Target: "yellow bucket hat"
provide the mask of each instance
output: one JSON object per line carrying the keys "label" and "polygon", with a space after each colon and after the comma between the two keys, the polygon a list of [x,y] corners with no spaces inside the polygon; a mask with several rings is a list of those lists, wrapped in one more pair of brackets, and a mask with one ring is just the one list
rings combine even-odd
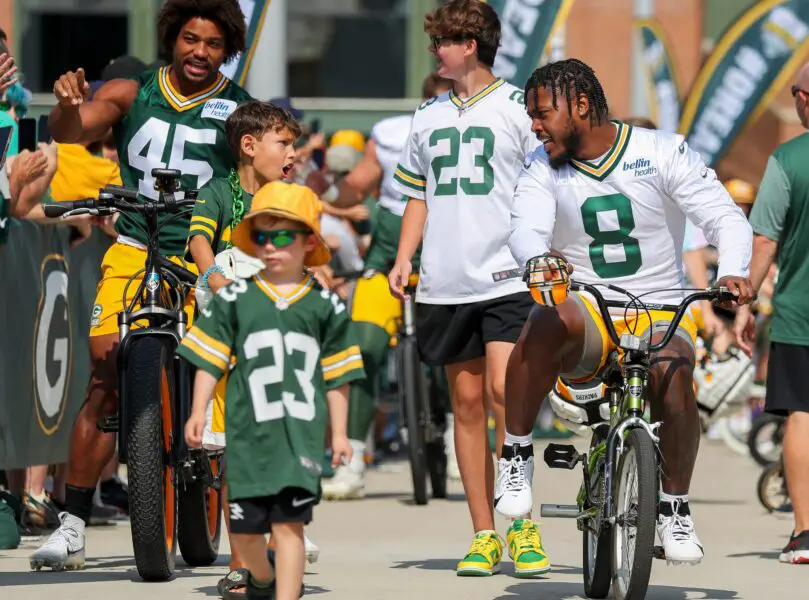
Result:
{"label": "yellow bucket hat", "polygon": [[342,145],[349,145],[360,153],[364,152],[366,142],[365,137],[362,133],[356,130],[337,130],[332,136],[330,142],[330,147]]}
{"label": "yellow bucket hat", "polygon": [[728,192],[734,201],[741,204],[753,204],[755,200],[756,195],[754,187],[749,183],[736,177],[725,182],[725,186]]}
{"label": "yellow bucket hat", "polygon": [[322,204],[317,196],[309,187],[277,181],[266,184],[260,188],[253,199],[250,211],[236,227],[232,234],[232,244],[250,256],[255,256],[255,245],[251,238],[253,219],[259,215],[269,215],[298,222],[309,228],[319,241],[317,247],[305,256],[305,266],[312,267],[327,264],[331,259],[331,253],[320,232],[320,218],[322,211]]}

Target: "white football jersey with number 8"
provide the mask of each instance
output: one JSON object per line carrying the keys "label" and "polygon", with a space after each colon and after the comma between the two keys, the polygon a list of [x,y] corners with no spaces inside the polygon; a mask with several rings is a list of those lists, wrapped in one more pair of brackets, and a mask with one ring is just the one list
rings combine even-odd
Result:
{"label": "white football jersey with number 8", "polygon": [[[680,136],[616,123],[616,142],[605,155],[594,161],[571,160],[559,168],[552,168],[543,149],[538,147],[520,174],[515,194],[513,229],[509,243],[513,254],[520,264],[552,248],[562,253],[574,267],[573,280],[590,283],[612,283],[637,295],[652,292],[642,300],[677,303],[684,295],[681,284],[683,237],[687,215],[719,250],[719,275],[747,275],[751,253],[752,232],[747,221],[716,176]],[[625,300],[624,296],[602,288],[604,297]]]}

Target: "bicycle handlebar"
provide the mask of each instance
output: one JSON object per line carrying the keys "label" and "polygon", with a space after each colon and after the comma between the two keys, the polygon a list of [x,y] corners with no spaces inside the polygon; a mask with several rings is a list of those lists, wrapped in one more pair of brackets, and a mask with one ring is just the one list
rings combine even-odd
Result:
{"label": "bicycle handlebar", "polygon": [[[607,301],[594,285],[571,281],[571,291],[586,291],[593,296],[597,304],[609,336],[614,344],[619,347],[623,347],[613,324],[612,317],[609,312],[609,308],[633,308],[639,310],[655,310],[675,313],[661,341],[648,347],[648,353],[659,351],[669,343],[688,307],[692,303],[699,300],[715,300],[722,302],[735,300],[736,296],[726,287],[722,286],[709,288],[686,296],[679,305],[652,303],[645,303],[639,300],[617,301]],[[629,295],[627,291],[617,286],[610,284],[605,284],[608,289],[624,294]]]}
{"label": "bicycle handlebar", "polygon": [[161,195],[161,200],[155,201],[147,200],[140,202],[136,202],[139,196],[138,190],[115,185],[108,185],[100,191],[98,198],[91,198],[74,201],[66,201],[44,205],[43,210],[47,217],[52,218],[75,216],[86,214],[97,216],[105,216],[116,212],[131,212],[142,213],[148,211],[153,211],[159,213],[171,213],[193,205],[196,201],[196,194],[191,191],[186,192],[190,197],[178,200],[173,198],[171,194]]}

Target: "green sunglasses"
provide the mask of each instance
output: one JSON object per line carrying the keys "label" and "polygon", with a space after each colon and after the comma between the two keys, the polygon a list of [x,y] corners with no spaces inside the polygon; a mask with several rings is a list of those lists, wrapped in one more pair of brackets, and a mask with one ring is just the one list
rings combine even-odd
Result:
{"label": "green sunglasses", "polygon": [[287,247],[294,243],[298,235],[306,235],[310,233],[308,230],[296,229],[262,230],[253,228],[251,232],[251,239],[253,243],[259,246],[265,246],[268,242],[277,248],[282,248]]}

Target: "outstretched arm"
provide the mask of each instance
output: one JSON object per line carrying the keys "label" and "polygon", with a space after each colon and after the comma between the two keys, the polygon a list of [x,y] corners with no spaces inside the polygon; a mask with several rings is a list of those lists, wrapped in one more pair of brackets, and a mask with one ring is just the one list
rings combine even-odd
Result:
{"label": "outstretched arm", "polygon": [[373,139],[368,141],[363,158],[345,177],[339,184],[339,196],[332,205],[337,208],[348,208],[360,204],[380,182],[383,176],[383,172],[378,160],[376,150],[376,143]]}
{"label": "outstretched arm", "polygon": [[94,94],[93,99],[88,101],[89,85],[85,82],[83,69],[79,69],[76,73],[69,72],[59,78],[54,86],[54,93],[58,102],[49,115],[48,125],[49,130],[55,141],[62,143],[77,143],[94,141],[102,138],[109,129],[120,121],[128,112],[137,94],[137,82],[133,80],[117,79],[107,82]]}

